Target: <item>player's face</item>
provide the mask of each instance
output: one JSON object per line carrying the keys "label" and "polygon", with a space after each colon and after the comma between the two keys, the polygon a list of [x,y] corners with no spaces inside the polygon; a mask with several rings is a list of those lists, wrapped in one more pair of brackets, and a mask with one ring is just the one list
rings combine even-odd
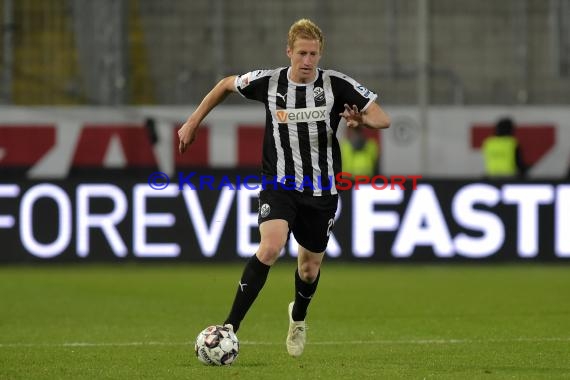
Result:
{"label": "player's face", "polygon": [[321,57],[320,52],[320,44],[318,40],[302,39],[298,39],[294,41],[293,48],[287,47],[287,54],[291,61],[291,78],[294,82],[303,83],[311,82],[315,79],[318,63]]}

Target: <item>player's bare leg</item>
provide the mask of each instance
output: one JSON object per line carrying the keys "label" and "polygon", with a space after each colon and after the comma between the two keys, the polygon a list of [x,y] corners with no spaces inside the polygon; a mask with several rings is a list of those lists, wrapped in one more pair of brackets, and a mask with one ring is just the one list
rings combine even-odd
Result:
{"label": "player's bare leg", "polygon": [[316,290],[320,273],[320,267],[324,256],[324,252],[318,253],[312,252],[299,245],[298,264],[295,276],[295,301],[290,303],[288,307],[289,323],[289,328],[286,343],[288,353],[294,357],[298,357],[303,353],[306,340],[306,331],[307,327],[305,321],[308,306]]}

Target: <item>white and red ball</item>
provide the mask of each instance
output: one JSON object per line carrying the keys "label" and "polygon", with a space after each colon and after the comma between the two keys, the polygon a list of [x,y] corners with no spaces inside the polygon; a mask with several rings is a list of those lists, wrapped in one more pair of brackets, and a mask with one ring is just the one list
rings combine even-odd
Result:
{"label": "white and red ball", "polygon": [[195,346],[195,350],[196,356],[203,364],[219,366],[232,364],[237,358],[239,351],[239,342],[237,336],[230,328],[219,325],[214,325],[206,328],[197,335]]}

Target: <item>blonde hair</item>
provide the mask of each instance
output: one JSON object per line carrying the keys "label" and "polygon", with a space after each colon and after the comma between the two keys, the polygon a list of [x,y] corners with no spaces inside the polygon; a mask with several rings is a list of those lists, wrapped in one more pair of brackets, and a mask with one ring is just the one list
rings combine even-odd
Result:
{"label": "blonde hair", "polygon": [[294,42],[298,39],[304,39],[315,40],[319,41],[320,48],[319,52],[322,52],[324,47],[324,38],[323,34],[321,30],[315,23],[308,19],[300,19],[292,24],[289,30],[288,35],[288,48],[293,49]]}

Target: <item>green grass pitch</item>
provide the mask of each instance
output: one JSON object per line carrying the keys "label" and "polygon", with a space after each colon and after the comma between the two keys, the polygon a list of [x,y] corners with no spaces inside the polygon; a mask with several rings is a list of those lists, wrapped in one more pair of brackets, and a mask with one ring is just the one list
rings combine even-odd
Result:
{"label": "green grass pitch", "polygon": [[318,291],[309,309],[308,324],[308,342],[303,357],[296,359],[287,356],[284,343],[288,323],[286,309],[293,294],[293,262],[277,262],[271,271],[266,285],[238,332],[241,344],[240,355],[234,365],[226,367],[206,367],[194,357],[193,341],[200,330],[210,324],[221,323],[228,312],[243,264],[148,264],[28,266],[0,266],[0,379],[385,379],[434,378],[439,379],[570,378],[570,268],[566,265],[401,265],[324,263]]}

